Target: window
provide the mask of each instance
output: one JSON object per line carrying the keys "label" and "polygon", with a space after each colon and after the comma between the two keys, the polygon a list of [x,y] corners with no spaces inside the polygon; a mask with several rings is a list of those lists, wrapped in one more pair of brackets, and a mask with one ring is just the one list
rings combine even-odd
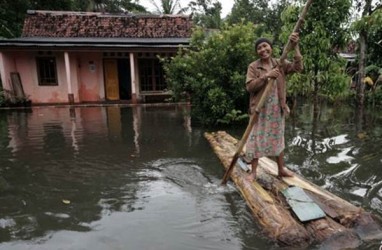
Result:
{"label": "window", "polygon": [[141,91],[162,91],[166,89],[167,85],[164,78],[164,72],[159,60],[159,59],[155,58],[155,59],[142,58],[138,60],[139,66],[139,75],[141,83]]}
{"label": "window", "polygon": [[56,65],[56,61],[55,57],[38,57],[37,60],[37,66],[39,85],[42,86],[54,86],[58,85],[57,76]]}

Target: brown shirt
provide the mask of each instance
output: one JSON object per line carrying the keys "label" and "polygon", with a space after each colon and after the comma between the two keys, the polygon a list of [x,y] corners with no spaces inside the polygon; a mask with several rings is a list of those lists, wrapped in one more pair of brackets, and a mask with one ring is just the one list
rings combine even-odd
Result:
{"label": "brown shirt", "polygon": [[[261,61],[260,59],[251,63],[248,67],[246,78],[246,89],[250,94],[250,113],[253,114],[260,99],[265,89],[267,79],[264,75],[268,72],[262,65]],[[280,76],[276,79],[277,83],[279,102],[283,111],[286,112],[290,112],[286,104],[286,75],[297,72],[301,72],[303,68],[302,58],[300,55],[299,57],[295,56],[292,62],[286,61],[282,67],[278,59],[271,58],[272,67],[280,67]],[[272,83],[272,81],[269,82]]]}

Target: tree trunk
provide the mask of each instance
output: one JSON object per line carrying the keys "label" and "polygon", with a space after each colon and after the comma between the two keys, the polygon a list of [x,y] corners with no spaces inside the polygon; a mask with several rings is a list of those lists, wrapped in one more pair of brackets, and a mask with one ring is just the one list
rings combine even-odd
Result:
{"label": "tree trunk", "polygon": [[360,32],[359,43],[360,47],[359,62],[358,74],[357,87],[357,99],[359,107],[364,105],[364,97],[365,85],[363,82],[364,77],[365,79],[365,74],[366,54],[366,45],[367,35],[365,31],[361,31],[363,32]]}
{"label": "tree trunk", "polygon": [[[357,89],[358,105],[362,106],[364,105],[365,83],[364,85],[363,80],[365,77],[366,58],[367,44],[367,32],[368,31],[363,28],[360,32],[359,37],[359,65],[358,72]],[[372,0],[365,0],[364,7],[362,14],[362,18],[369,16],[372,12]]]}

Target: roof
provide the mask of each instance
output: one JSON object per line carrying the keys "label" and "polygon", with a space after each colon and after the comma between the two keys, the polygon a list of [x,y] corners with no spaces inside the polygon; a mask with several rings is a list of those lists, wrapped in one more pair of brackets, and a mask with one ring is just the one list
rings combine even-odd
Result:
{"label": "roof", "polygon": [[180,45],[188,46],[191,35],[192,25],[191,17],[186,15],[168,15],[134,14],[128,13],[114,14],[91,12],[46,11],[36,11],[28,11],[24,23],[22,35],[20,38],[6,39],[0,39],[0,48],[22,48],[41,47],[52,48],[75,47],[79,48],[83,47],[104,48],[145,48],[150,47],[161,48],[165,47],[170,48],[178,47]]}
{"label": "roof", "polygon": [[192,21],[190,16],[182,15],[166,15],[128,14],[109,14],[94,12],[77,12],[55,11],[28,11],[23,28],[22,37],[118,37],[141,38],[185,38],[191,36]]}

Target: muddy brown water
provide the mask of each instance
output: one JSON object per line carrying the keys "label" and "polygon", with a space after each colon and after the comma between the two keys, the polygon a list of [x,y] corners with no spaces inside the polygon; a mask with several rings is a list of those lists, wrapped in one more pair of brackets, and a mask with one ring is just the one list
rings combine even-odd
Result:
{"label": "muddy brown water", "polygon": [[[144,106],[126,107],[122,106],[64,107],[36,107],[26,110],[0,110],[0,249],[50,249],[161,249],[165,250],[210,249],[278,249],[279,247],[264,237],[244,201],[231,183],[224,187],[219,185],[224,170],[202,134],[208,129],[193,126],[188,114],[188,106]],[[287,119],[286,138],[286,161],[289,168],[339,196],[378,215],[382,216],[382,111],[368,110],[360,112],[350,107],[321,107],[315,116],[311,104],[300,104],[292,116]],[[381,241],[363,242],[362,249],[379,249]],[[233,136],[240,137],[246,127],[239,126],[228,130]],[[319,249],[320,245],[309,248]]]}

